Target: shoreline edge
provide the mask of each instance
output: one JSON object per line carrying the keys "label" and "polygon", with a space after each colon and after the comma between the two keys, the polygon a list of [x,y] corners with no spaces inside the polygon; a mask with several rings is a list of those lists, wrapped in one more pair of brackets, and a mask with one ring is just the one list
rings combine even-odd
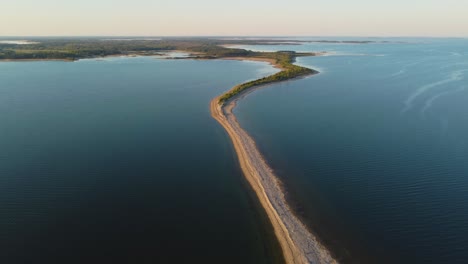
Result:
{"label": "shoreline edge", "polygon": [[[210,111],[213,118],[218,121],[228,134],[232,142],[238,158],[241,169],[245,177],[254,191],[266,213],[273,227],[275,235],[283,252],[284,259],[286,264],[321,263],[338,263],[331,254],[307,228],[292,211],[287,202],[279,180],[267,163],[256,146],[255,142],[241,126],[233,113],[233,109],[236,107],[237,101],[241,99],[249,93],[257,89],[271,84],[254,86],[241,92],[223,103],[220,102],[221,95],[211,100],[210,105]],[[269,63],[273,66],[283,70],[281,66],[275,63],[271,60],[261,60]],[[306,75],[294,78],[280,81],[280,82],[287,81],[306,76]],[[234,59],[243,60],[250,60],[253,58],[240,58]],[[307,75],[310,76],[319,73],[315,71]]]}

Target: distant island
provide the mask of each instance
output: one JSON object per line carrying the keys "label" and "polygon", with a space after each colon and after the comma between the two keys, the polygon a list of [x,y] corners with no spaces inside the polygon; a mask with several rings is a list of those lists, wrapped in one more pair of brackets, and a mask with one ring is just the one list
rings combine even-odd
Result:
{"label": "distant island", "polygon": [[302,40],[268,39],[230,38],[223,38],[219,39],[213,38],[131,38],[127,39],[119,38],[31,38],[29,39],[6,39],[0,41],[0,60],[67,60],[72,61],[81,59],[110,56],[119,56],[133,55],[148,56],[161,55],[161,52],[173,50],[179,50],[196,53],[202,53],[205,58],[211,57],[246,56],[255,56],[254,52],[241,49],[226,48],[225,45],[298,45],[304,43],[318,42],[331,43],[358,43],[365,44],[372,41],[348,41],[326,40],[300,41]]}

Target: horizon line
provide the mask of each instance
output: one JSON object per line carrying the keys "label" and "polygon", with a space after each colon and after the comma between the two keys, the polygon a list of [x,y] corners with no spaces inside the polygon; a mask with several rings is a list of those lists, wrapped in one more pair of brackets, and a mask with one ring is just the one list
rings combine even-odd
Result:
{"label": "horizon line", "polygon": [[214,38],[212,37],[221,38],[287,38],[302,38],[306,37],[323,38],[329,38],[344,37],[349,38],[353,37],[358,38],[468,38],[468,36],[432,36],[410,35],[397,35],[389,36],[367,35],[15,35],[0,35],[0,38],[48,38],[46,37],[55,38],[68,38],[89,37],[94,38],[98,37],[117,38],[121,37],[129,38],[127,37],[138,38],[194,38],[198,37],[205,38]]}

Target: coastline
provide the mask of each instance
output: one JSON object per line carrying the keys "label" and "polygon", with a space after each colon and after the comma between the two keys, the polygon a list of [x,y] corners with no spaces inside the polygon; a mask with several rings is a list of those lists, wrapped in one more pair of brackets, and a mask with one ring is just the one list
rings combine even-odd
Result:
{"label": "coastline", "polygon": [[108,58],[121,58],[119,57],[125,58],[146,57],[160,57],[164,55],[160,54],[149,54],[147,55],[134,53],[136,54],[117,54],[101,56],[96,56],[84,58],[70,59],[62,58],[64,59],[44,58],[40,58],[34,59],[30,58],[26,59],[0,59],[0,62],[39,62],[46,61],[44,62],[51,61],[70,62],[74,62],[82,60],[86,60],[93,59],[100,60]]}
{"label": "coastline", "polygon": [[55,61],[68,62],[72,62],[76,60],[68,59],[0,59],[0,62],[32,62],[49,61]]}
{"label": "coastline", "polygon": [[[254,141],[240,125],[233,113],[233,109],[236,107],[237,101],[241,99],[252,91],[265,86],[266,85],[258,85],[250,88],[234,96],[222,104],[219,103],[222,95],[215,98],[210,102],[210,109],[212,117],[218,121],[224,128],[230,137],[239,160],[240,166],[245,177],[254,191],[266,213],[273,227],[277,239],[282,249],[284,258],[286,263],[338,263],[331,254],[307,228],[293,212],[287,202],[279,180],[268,165],[259,151]],[[276,64],[274,60],[261,58],[254,58],[255,61],[265,61],[280,69],[285,70],[280,65]],[[249,57],[236,57],[227,59],[246,60],[253,60]],[[313,71],[309,76],[317,73]],[[305,77],[300,75],[298,78]]]}
{"label": "coastline", "polygon": [[[235,95],[220,105],[219,100],[222,95],[213,99],[210,105],[212,115],[224,128],[228,133],[232,141],[239,160],[240,166],[244,174],[246,179],[253,191],[253,195],[257,198],[273,228],[272,230],[281,248],[286,263],[338,263],[333,258],[329,252],[307,228],[294,213],[288,203],[282,188],[281,183],[266,162],[257,147],[254,141],[240,125],[232,112],[238,101],[251,92],[257,89],[265,87],[270,84],[262,84],[253,86]],[[256,57],[223,57],[218,59],[230,60],[251,61],[257,61],[266,62],[270,64],[274,67],[283,71],[287,70],[286,66],[279,64],[274,58]],[[66,61],[71,62],[75,60],[55,59],[29,59],[19,60],[7,60],[10,61]],[[313,72],[294,77],[286,80],[275,81],[274,83],[301,78],[319,73],[313,70]],[[101,57],[93,57],[99,59],[109,57],[134,57],[138,55],[110,55]]]}

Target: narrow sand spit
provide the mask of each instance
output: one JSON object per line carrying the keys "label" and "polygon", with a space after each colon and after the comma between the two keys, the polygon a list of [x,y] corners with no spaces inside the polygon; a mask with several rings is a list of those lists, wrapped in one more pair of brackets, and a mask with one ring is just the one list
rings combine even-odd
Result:
{"label": "narrow sand spit", "polygon": [[[278,179],[265,161],[258,149],[254,141],[239,124],[233,112],[237,101],[241,99],[254,89],[258,89],[261,86],[253,87],[230,99],[222,105],[218,103],[219,97],[214,98],[210,104],[211,115],[223,126],[229,135],[232,141],[240,163],[241,168],[246,178],[252,187],[269,218],[273,226],[275,234],[281,246],[285,259],[286,263],[338,263],[329,252],[293,213],[286,201],[285,196]],[[241,60],[250,60],[250,58],[234,58]],[[277,67],[271,60],[256,59],[270,62]]]}

